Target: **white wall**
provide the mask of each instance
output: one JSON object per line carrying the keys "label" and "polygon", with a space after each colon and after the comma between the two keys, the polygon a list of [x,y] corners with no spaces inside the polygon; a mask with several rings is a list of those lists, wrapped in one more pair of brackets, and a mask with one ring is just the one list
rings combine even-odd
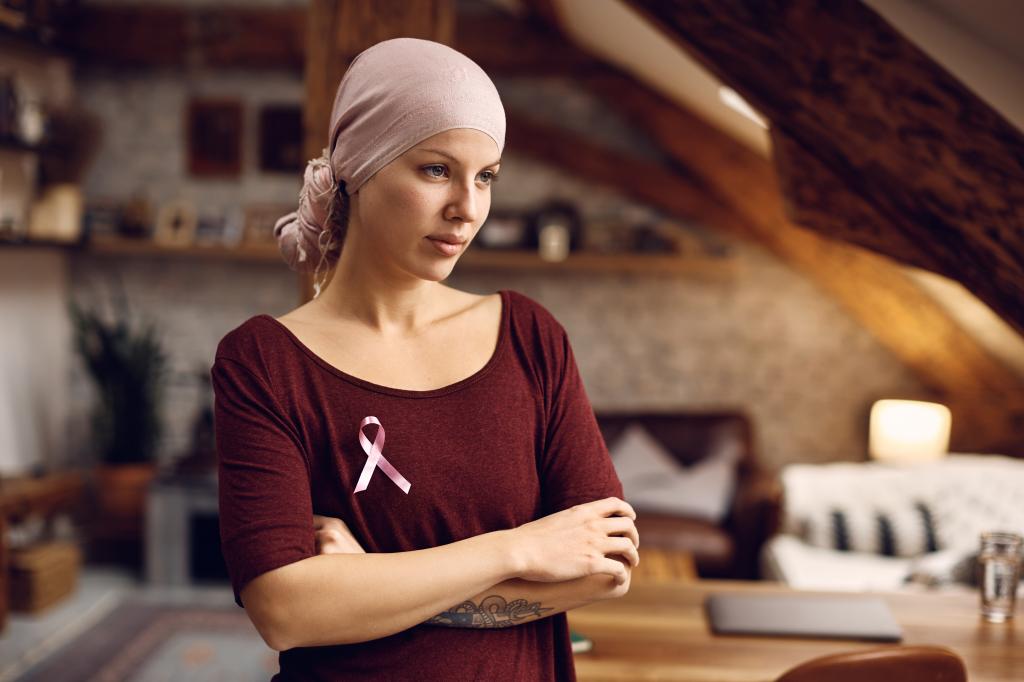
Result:
{"label": "white wall", "polygon": [[71,330],[65,307],[67,284],[65,255],[57,250],[8,247],[0,250],[0,423],[0,475],[25,474],[36,464],[52,465],[62,461],[67,451],[66,422],[69,412],[69,390],[71,374]]}

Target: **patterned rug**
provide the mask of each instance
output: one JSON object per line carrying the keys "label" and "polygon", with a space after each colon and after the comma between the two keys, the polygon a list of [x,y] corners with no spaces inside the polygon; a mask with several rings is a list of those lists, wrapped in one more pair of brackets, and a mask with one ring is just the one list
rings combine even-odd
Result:
{"label": "patterned rug", "polygon": [[69,642],[18,678],[19,682],[167,682],[185,680],[189,682],[266,682],[279,670],[278,653],[266,646],[242,609],[235,606],[220,608],[177,605],[164,605],[130,599],[121,603],[90,628]]}

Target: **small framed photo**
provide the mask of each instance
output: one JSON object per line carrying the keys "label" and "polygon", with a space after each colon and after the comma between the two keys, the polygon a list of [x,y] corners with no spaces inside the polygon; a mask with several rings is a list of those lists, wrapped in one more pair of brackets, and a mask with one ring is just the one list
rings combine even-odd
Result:
{"label": "small framed photo", "polygon": [[197,228],[198,220],[195,206],[190,200],[178,199],[166,203],[161,206],[158,212],[153,238],[156,243],[164,246],[181,247],[193,244]]}
{"label": "small framed photo", "polygon": [[261,109],[259,116],[259,148],[260,170],[267,172],[293,173],[302,171],[304,165],[302,156],[303,138],[303,123],[301,106],[297,104],[268,105]]}
{"label": "small framed photo", "polygon": [[122,205],[117,200],[106,198],[89,200],[84,207],[82,222],[83,230],[86,237],[96,234],[109,235],[117,235],[122,218]]}
{"label": "small framed photo", "polygon": [[191,100],[188,105],[186,126],[188,151],[188,170],[191,175],[206,177],[239,177],[241,170],[243,119],[241,102],[236,100]]}

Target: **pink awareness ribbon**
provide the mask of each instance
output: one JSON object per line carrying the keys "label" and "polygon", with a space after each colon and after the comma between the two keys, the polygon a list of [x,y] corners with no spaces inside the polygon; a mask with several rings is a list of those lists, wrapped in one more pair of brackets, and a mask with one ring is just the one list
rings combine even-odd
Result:
{"label": "pink awareness ribbon", "polygon": [[[358,437],[361,445],[368,457],[359,477],[354,493],[360,492],[366,489],[374,470],[379,466],[394,483],[408,495],[411,485],[383,455],[382,451],[385,440],[385,431],[380,421],[375,416],[366,416],[361,422]],[[379,428],[372,445],[363,432],[364,427],[369,423],[377,424]]]}

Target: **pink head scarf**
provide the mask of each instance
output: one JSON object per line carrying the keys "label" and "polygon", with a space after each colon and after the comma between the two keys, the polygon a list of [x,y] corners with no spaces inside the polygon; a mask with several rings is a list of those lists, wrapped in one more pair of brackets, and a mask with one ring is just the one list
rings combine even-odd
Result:
{"label": "pink head scarf", "polygon": [[322,156],[307,162],[297,211],[280,218],[273,229],[283,256],[292,270],[313,270],[310,253],[316,250],[320,253],[318,272],[326,259],[331,265],[337,258],[337,251],[328,251],[331,230],[326,230],[328,203],[340,182],[350,197],[381,168],[424,139],[453,128],[476,128],[493,138],[500,154],[504,147],[506,123],[503,105],[492,81],[478,65],[463,54],[443,44],[427,40],[402,37],[379,42],[356,55],[338,85],[331,116],[328,145]]}

